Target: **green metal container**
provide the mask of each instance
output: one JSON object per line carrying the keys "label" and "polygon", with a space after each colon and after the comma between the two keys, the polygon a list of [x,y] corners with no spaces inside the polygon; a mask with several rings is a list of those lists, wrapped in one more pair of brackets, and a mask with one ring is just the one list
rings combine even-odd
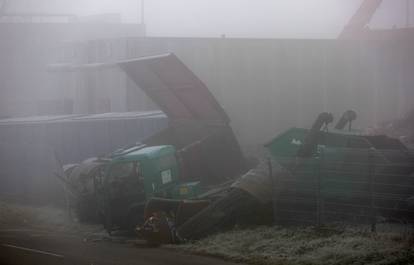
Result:
{"label": "green metal container", "polygon": [[369,139],[359,135],[357,132],[347,132],[335,130],[328,132],[321,131],[315,148],[311,156],[306,158],[300,158],[296,157],[296,153],[305,140],[307,134],[310,130],[298,128],[291,128],[270,141],[266,146],[270,153],[276,160],[280,164],[291,171],[290,179],[285,179],[284,187],[288,190],[294,190],[296,194],[306,194],[318,192],[325,194],[327,196],[333,196],[340,195],[344,197],[355,197],[356,193],[360,192],[361,194],[367,191],[371,175],[382,171],[389,162],[383,154],[370,143]]}

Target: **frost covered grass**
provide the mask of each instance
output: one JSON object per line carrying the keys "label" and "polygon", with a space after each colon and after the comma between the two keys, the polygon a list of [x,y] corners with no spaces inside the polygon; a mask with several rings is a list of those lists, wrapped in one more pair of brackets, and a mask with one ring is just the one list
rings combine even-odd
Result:
{"label": "frost covered grass", "polygon": [[363,226],[353,227],[342,227],[337,225],[329,227],[318,228],[314,227],[298,228],[268,227],[260,227],[242,230],[236,229],[225,233],[213,235],[202,240],[178,246],[178,248],[194,253],[217,256],[231,260],[253,264],[379,264],[414,264],[414,242],[412,234],[403,226],[381,225],[376,233],[370,233],[368,227]]}

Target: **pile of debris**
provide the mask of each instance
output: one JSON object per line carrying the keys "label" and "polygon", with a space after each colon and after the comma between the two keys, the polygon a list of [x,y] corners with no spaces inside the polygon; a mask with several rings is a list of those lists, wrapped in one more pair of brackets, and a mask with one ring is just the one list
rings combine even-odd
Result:
{"label": "pile of debris", "polygon": [[[414,158],[408,149],[397,139],[381,135],[364,135],[359,132],[337,130],[329,132],[322,129],[334,120],[330,113],[321,113],[310,130],[293,128],[278,136],[266,145],[269,152],[269,160],[265,160],[235,181],[223,196],[216,200],[211,200],[210,204],[183,222],[177,223],[173,220],[180,218],[179,211],[170,206],[166,212],[166,207],[146,207],[147,215],[153,223],[144,225],[144,237],[151,239],[163,232],[160,228],[163,224],[167,234],[175,235],[159,243],[172,243],[198,239],[235,225],[246,220],[248,216],[260,216],[253,224],[258,224],[266,218],[275,206],[276,201],[283,196],[291,198],[287,205],[278,204],[276,208],[284,209],[295,214],[283,215],[282,210],[272,217],[295,220],[304,213],[314,215],[316,211],[314,202],[319,193],[323,192],[324,199],[337,205],[357,205],[358,209],[346,213],[352,216],[356,214],[371,217],[373,208],[377,207],[379,214],[386,218],[395,218],[402,213],[404,218],[412,218],[406,214],[413,211],[409,207],[409,201],[414,192],[414,181],[410,176],[414,171]],[[318,188],[312,188],[317,181],[312,178],[314,172],[320,172],[321,163],[326,160],[330,163],[327,172],[326,183]],[[380,182],[370,185],[370,170],[371,162],[374,168],[371,177],[375,175],[381,178]],[[377,200],[378,206],[364,205],[374,202],[369,196],[370,192],[375,196],[382,196]],[[298,198],[307,200],[307,206],[295,204]],[[325,184],[335,182],[342,183],[341,191],[335,186]],[[344,220],[343,213],[337,208],[338,214],[334,218]],[[347,168],[332,176],[330,171]],[[275,179],[285,179],[288,181],[275,183]],[[405,166],[394,167],[397,162]],[[300,174],[303,169],[310,173]],[[267,209],[271,211],[259,211],[258,209]],[[349,121],[354,120],[354,115]],[[343,123],[342,119],[338,122]]]}
{"label": "pile of debris", "polygon": [[[298,211],[314,216],[321,203],[315,198],[321,194],[335,204],[355,204],[364,208],[346,214],[353,216],[358,211],[366,216],[373,212],[373,203],[370,198],[377,194],[392,193],[392,198],[381,196],[381,209],[388,209],[384,216],[393,217],[395,207],[406,212],[407,201],[414,193],[414,178],[410,177],[414,170],[414,156],[401,141],[412,142],[414,111],[403,120],[383,125],[390,130],[368,135],[352,128],[352,122],[358,117],[353,110],[346,111],[333,129],[328,130],[328,125],[334,121],[332,114],[324,112],[319,115],[311,128],[290,128],[265,145],[268,155],[259,165],[246,172],[247,163],[231,127],[229,118],[205,85],[172,53],[115,63],[141,88],[154,100],[169,118],[169,128],[144,140],[142,144],[114,152],[104,159],[93,159],[74,167],[68,167],[62,179],[75,196],[78,213],[86,219],[99,219],[110,234],[113,229],[138,229],[138,233],[143,236],[152,244],[181,242],[200,238],[241,223],[262,224],[280,218],[292,220],[292,216],[273,211],[278,200],[277,208]],[[324,184],[317,186],[320,178],[321,164],[327,165]],[[369,178],[377,174],[382,180],[375,186]],[[295,201],[298,194],[307,205],[298,206]],[[283,205],[279,203],[282,196],[294,199]],[[393,165],[398,163],[406,164],[398,168]],[[94,65],[79,67],[88,69]],[[396,200],[404,203],[396,205]],[[305,171],[311,174],[300,174]]]}
{"label": "pile of debris", "polygon": [[396,138],[405,144],[408,148],[414,149],[414,109],[410,110],[412,111],[407,112],[403,118],[379,123],[376,127],[371,129],[369,133],[376,134],[384,134],[390,137]]}

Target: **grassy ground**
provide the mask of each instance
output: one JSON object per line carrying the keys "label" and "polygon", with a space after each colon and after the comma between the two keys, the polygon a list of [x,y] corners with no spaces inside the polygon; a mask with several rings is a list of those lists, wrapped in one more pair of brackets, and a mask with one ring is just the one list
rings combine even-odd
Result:
{"label": "grassy ground", "polygon": [[318,228],[313,227],[301,228],[262,227],[240,230],[235,230],[211,236],[200,241],[184,244],[177,248],[194,253],[211,255],[225,258],[230,260],[244,262],[250,264],[379,264],[414,264],[413,238],[407,227],[386,225],[379,226],[376,234],[371,233],[367,227],[343,227],[337,226]]}

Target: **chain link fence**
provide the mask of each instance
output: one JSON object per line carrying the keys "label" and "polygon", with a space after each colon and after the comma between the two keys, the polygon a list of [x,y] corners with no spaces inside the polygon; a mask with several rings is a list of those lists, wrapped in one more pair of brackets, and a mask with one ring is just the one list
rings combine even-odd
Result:
{"label": "chain link fence", "polygon": [[[312,225],[322,225],[334,222],[341,222],[353,224],[370,224],[372,232],[376,230],[377,222],[391,222],[408,223],[414,219],[414,190],[414,164],[407,160],[402,159],[400,151],[387,150],[379,153],[372,149],[349,149],[342,153],[329,153],[319,152],[318,157],[309,159],[291,158],[278,158],[277,162],[287,168],[288,174],[275,174],[271,173],[273,182],[273,208],[275,224],[284,225],[289,224]],[[273,163],[270,159],[269,163]]]}

